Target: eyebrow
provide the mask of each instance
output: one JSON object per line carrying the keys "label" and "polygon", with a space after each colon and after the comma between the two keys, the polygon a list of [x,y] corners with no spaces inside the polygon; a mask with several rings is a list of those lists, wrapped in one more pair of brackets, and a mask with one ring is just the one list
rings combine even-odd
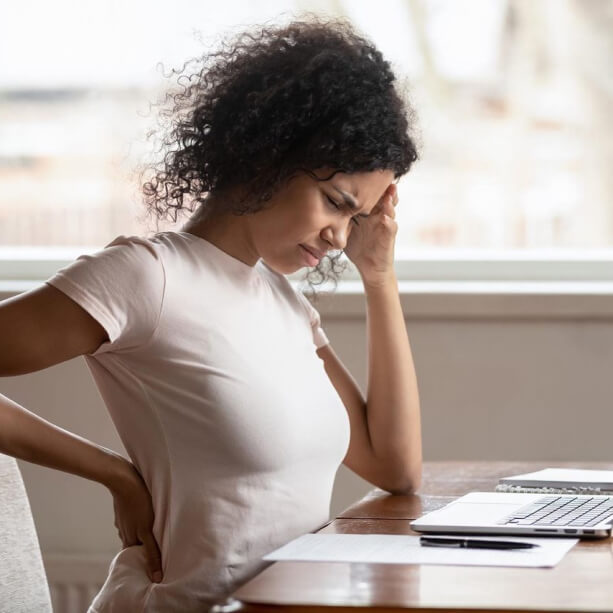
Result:
{"label": "eyebrow", "polygon": [[[356,211],[359,207],[358,203],[354,196],[342,190],[333,184],[332,186],[342,197],[345,203],[352,211]],[[361,213],[357,216],[367,218],[369,215]]]}

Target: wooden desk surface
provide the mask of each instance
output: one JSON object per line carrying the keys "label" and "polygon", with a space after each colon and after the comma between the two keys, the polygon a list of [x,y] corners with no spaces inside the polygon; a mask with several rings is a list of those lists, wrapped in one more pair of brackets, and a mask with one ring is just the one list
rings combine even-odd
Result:
{"label": "wooden desk surface", "polygon": [[[494,611],[498,612],[539,611],[559,612],[580,611],[613,612],[613,539],[582,541],[567,554],[560,564],[551,569],[302,562],[278,562],[271,565],[238,590],[233,596],[241,603],[235,610],[244,613],[280,612],[307,613],[326,611],[337,613],[355,613],[355,608],[368,607],[370,611],[390,613],[404,611]],[[613,470],[613,463],[430,462],[425,464],[423,484],[418,495],[396,497],[375,489],[319,531],[330,533],[416,534],[409,528],[409,521],[470,491],[492,491],[501,476],[538,470],[552,465]]]}

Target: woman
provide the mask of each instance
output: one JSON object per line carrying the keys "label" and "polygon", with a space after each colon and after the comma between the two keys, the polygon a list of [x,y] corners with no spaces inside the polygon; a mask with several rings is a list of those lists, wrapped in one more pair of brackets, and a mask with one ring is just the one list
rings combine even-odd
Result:
{"label": "woman", "polygon": [[[124,547],[112,562],[107,581],[91,606],[92,613],[202,611],[263,568],[261,556],[327,521],[334,475],[341,462],[372,483],[390,492],[410,492],[419,486],[421,467],[420,413],[415,375],[393,268],[396,191],[393,181],[408,171],[417,154],[408,132],[407,110],[395,88],[392,70],[371,43],[355,34],[347,23],[312,18],[243,35],[209,58],[190,77],[182,92],[173,96],[165,158],[144,184],[145,203],[161,218],[182,209],[194,212],[180,232],[159,232],[149,238],[120,236],[99,253],[80,257],[43,286],[0,304],[1,374],[7,376],[35,371],[83,354],[130,457],[131,461],[47,423],[8,399],[0,396],[0,452],[104,483],[113,496],[116,524]],[[342,249],[361,273],[368,309],[368,391],[366,399],[329,345],[316,310],[283,276],[308,266],[324,278],[335,278],[321,260],[334,263]]]}

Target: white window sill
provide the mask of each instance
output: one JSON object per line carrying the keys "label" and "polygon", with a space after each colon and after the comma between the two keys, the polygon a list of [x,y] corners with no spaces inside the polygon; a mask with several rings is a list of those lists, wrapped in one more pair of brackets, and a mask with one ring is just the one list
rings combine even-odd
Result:
{"label": "white window sill", "polygon": [[[588,319],[613,320],[613,281],[601,281],[563,282],[557,281],[399,281],[399,289],[402,308],[407,319]],[[366,314],[364,293],[360,281],[342,281],[334,295],[321,295],[315,306],[325,319],[363,319]],[[40,286],[41,281],[29,281],[9,280],[0,282],[0,300]]]}
{"label": "white window sill", "polygon": [[[401,251],[397,253],[396,270],[400,280],[399,287],[403,311],[408,319],[526,318],[537,319],[613,319],[613,249],[581,250],[496,251],[458,249],[443,251]],[[5,248],[0,248],[0,300],[33,289],[81,254],[96,251],[92,247],[50,248]],[[364,318],[366,313],[362,285],[356,271],[348,270],[347,280],[342,281],[333,297],[321,296],[316,305],[323,317],[330,318]],[[297,285],[302,273],[291,276],[291,282]]]}
{"label": "white window sill", "polygon": [[[402,308],[407,319],[482,319],[486,318],[507,319],[613,319],[613,282],[554,282],[486,281],[478,282],[456,281],[399,281],[399,290]],[[328,319],[365,317],[365,300],[360,282],[349,281],[340,284],[336,294],[330,297],[322,296],[316,306],[322,316]]]}

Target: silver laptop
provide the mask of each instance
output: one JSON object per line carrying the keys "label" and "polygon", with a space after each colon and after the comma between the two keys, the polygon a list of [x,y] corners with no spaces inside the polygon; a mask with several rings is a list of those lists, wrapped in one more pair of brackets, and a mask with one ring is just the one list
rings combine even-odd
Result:
{"label": "silver laptop", "polygon": [[515,535],[554,536],[571,536],[585,538],[604,538],[610,536],[613,520],[613,496],[595,495],[548,494],[475,492],[466,495],[438,510],[428,513],[410,524],[413,530],[426,533]]}

